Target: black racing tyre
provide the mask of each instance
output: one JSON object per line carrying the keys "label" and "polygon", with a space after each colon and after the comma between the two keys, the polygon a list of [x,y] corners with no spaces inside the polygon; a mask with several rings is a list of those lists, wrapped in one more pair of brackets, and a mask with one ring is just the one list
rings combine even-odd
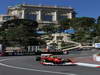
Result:
{"label": "black racing tyre", "polygon": [[41,59],[41,57],[36,57],[36,61],[40,61]]}

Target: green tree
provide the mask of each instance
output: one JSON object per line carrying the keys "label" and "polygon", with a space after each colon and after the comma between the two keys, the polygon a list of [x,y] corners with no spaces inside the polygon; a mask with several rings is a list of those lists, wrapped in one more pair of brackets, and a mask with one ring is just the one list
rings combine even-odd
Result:
{"label": "green tree", "polygon": [[2,31],[0,32],[2,37],[4,38],[2,39],[5,43],[6,41],[6,45],[16,45],[14,46],[18,45],[20,45],[27,46],[25,45],[30,44],[28,43],[29,39],[34,38],[36,35],[35,31],[38,26],[38,23],[35,21],[24,19],[17,19],[13,20],[10,20],[6,22],[4,22],[2,28],[1,26]]}
{"label": "green tree", "polygon": [[69,29],[71,27],[70,23],[71,19],[66,18],[61,20],[60,19],[59,25],[60,23],[60,29],[62,30]]}
{"label": "green tree", "polygon": [[42,29],[42,30],[48,33],[53,33],[57,32],[58,28],[57,26],[53,25],[45,25],[47,26],[43,26]]}
{"label": "green tree", "polygon": [[77,17],[79,18],[75,18],[71,19],[71,23],[70,23],[72,28],[76,30],[76,34],[72,35],[72,36],[74,39],[75,40],[79,42],[80,41],[81,42],[85,42],[89,40],[92,40],[91,36],[92,37],[96,34],[94,33],[95,31],[95,19],[90,17]]}

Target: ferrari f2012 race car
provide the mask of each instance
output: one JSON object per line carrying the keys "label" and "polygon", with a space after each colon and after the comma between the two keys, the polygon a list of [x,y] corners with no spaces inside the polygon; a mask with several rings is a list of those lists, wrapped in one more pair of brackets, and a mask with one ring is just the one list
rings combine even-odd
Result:
{"label": "ferrari f2012 race car", "polygon": [[41,64],[46,65],[75,65],[74,62],[71,61],[73,60],[67,59],[66,60],[51,54],[43,54],[39,57],[36,57],[36,61],[40,61]]}

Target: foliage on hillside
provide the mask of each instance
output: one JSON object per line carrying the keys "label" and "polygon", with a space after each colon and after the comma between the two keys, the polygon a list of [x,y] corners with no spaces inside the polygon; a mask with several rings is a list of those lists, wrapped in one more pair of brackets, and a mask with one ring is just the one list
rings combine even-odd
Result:
{"label": "foliage on hillside", "polygon": [[25,46],[29,45],[34,44],[34,43],[38,45],[39,43],[38,39],[39,40],[40,40],[41,43],[41,40],[36,38],[37,37],[39,36],[36,34],[36,28],[38,27],[38,23],[36,21],[24,19],[13,19],[15,20],[10,20],[6,22],[5,21],[0,29],[1,30],[0,33],[0,37],[2,37],[2,39],[1,39],[3,44],[7,45],[8,46],[21,46],[19,45],[24,46]]}

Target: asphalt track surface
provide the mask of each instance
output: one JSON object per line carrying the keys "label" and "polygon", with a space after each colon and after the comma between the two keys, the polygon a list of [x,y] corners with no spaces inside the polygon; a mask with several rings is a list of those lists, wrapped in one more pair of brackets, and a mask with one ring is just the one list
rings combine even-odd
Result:
{"label": "asphalt track surface", "polygon": [[[35,61],[35,56],[10,56],[8,57],[0,57],[0,75],[100,75],[100,68],[94,68],[79,66],[46,66],[39,64],[40,63]],[[83,52],[79,54],[72,54],[65,56],[67,55],[61,56],[65,58],[68,57],[80,57],[78,56],[82,57],[85,56],[89,56],[93,53],[91,52],[92,53],[88,52]]]}

